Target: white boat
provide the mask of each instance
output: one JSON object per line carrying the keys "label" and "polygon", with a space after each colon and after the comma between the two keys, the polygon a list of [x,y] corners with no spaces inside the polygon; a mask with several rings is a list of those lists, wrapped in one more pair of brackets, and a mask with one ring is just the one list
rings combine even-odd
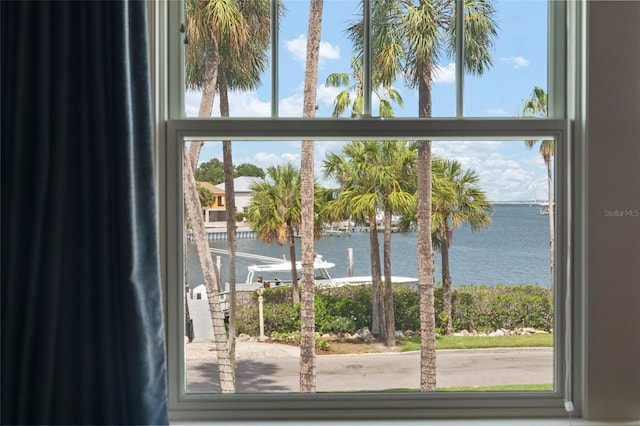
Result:
{"label": "white boat", "polygon": [[542,215],[548,215],[549,213],[549,203],[547,202],[543,202],[539,203],[539,214]]}
{"label": "white boat", "polygon": [[[264,263],[251,265],[246,268],[248,272],[245,282],[236,284],[236,291],[254,291],[260,288],[270,288],[291,285],[291,262],[285,259],[271,258],[260,256]],[[371,276],[358,276],[334,278],[330,276],[329,269],[335,267],[335,264],[327,261],[320,255],[316,254],[314,261],[314,274],[316,286],[333,287],[338,287],[346,285],[354,285],[371,284],[372,280]],[[412,277],[392,276],[392,283],[409,284],[417,283],[417,278]],[[302,264],[301,260],[296,262],[297,277],[299,282],[301,276]],[[223,292],[228,292],[228,283],[225,283]]]}
{"label": "white boat", "polygon": [[[248,266],[245,282],[236,284],[236,292],[246,294],[255,291],[260,288],[273,288],[290,286],[292,282],[291,277],[291,262],[282,257],[282,259],[240,252],[236,252],[236,256],[258,260],[261,262]],[[191,289],[187,297],[190,316],[192,320],[194,339],[198,341],[213,340],[213,331],[206,288],[203,284]],[[335,278],[331,277],[328,271],[336,265],[327,261],[320,255],[316,255],[314,262],[314,273],[316,286],[323,287],[340,287],[348,285],[365,285],[373,283],[371,276],[359,276]],[[227,313],[229,308],[229,284],[225,283],[220,294],[220,301],[223,312]],[[392,282],[406,285],[417,284],[417,278],[397,276],[392,276]],[[302,261],[296,262],[298,281],[301,275]],[[220,254],[229,254],[226,250],[212,248],[210,252]]]}

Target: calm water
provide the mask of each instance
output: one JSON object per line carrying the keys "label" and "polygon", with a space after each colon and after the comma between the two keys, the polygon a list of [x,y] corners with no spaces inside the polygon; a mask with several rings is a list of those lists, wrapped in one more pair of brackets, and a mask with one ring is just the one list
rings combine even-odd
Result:
{"label": "calm water", "polygon": [[[548,216],[540,215],[538,206],[522,205],[495,205],[493,215],[493,222],[487,230],[472,232],[469,227],[464,226],[454,231],[453,245],[450,249],[450,272],[454,284],[531,284],[550,285]],[[329,271],[332,277],[347,276],[347,248],[353,248],[354,266],[354,275],[370,275],[369,246],[369,233],[354,232],[350,235],[323,237],[315,242],[315,251],[337,266]],[[392,233],[392,275],[417,277],[416,233]],[[253,253],[280,258],[285,254],[288,260],[288,246],[281,246],[275,243],[266,244],[254,239],[238,240],[237,251]],[[191,287],[202,283],[202,276],[198,263],[194,244],[190,242],[188,250],[188,280]],[[237,282],[243,282],[246,277],[246,267],[257,262],[249,259],[237,258]],[[440,254],[436,254],[436,281],[441,282]],[[226,240],[209,241],[212,247],[226,249]],[[222,279],[226,281],[226,258],[222,256]],[[300,242],[297,238],[297,256],[300,261]],[[378,238],[382,247],[382,232]]]}

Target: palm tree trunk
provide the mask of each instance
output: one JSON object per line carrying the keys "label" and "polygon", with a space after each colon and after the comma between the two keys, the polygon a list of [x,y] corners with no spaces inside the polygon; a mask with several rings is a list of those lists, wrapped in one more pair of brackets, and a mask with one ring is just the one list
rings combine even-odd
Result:
{"label": "palm tree trunk", "polygon": [[301,223],[302,269],[301,285],[302,289],[301,306],[301,353],[300,388],[301,392],[315,392],[315,314],[314,303],[315,299],[314,258],[314,193],[313,162],[314,150],[313,141],[304,141],[302,150],[301,171],[302,225]]}
{"label": "palm tree trunk", "polygon": [[[433,280],[433,256],[431,236],[431,192],[432,188],[431,175],[431,141],[424,140],[418,142],[418,180],[417,184],[418,198],[417,206],[418,246],[418,276],[420,300],[421,364],[420,382],[421,392],[435,391],[436,385],[435,319]],[[422,72],[418,83],[419,99],[419,117],[431,117],[431,60],[427,59],[420,68]]]}
{"label": "palm tree trunk", "polygon": [[[232,363],[235,380],[236,362],[236,309],[237,305],[236,282],[236,263],[235,258],[237,241],[235,216],[236,214],[232,149],[231,141],[223,141],[223,160],[225,191],[225,205],[227,237],[227,244],[229,256],[228,272],[229,286],[229,311],[228,328],[229,352]],[[218,74],[218,86],[220,93],[220,111],[222,117],[229,117],[229,109],[228,88],[224,71]]]}
{"label": "palm tree trunk", "polygon": [[229,351],[235,375],[235,363],[236,311],[237,304],[236,283],[236,262],[235,258],[236,248],[236,223],[235,219],[236,213],[234,185],[233,184],[233,175],[232,154],[231,141],[223,141],[223,151],[225,183],[225,200],[226,218],[227,242],[229,257],[228,271],[229,287],[229,327],[228,331],[229,341]]}
{"label": "palm tree trunk", "polygon": [[[212,113],[213,104],[215,96],[218,74],[218,53],[217,46],[214,41],[208,39],[206,49],[204,83],[202,92],[202,96],[199,108],[198,117],[210,117]],[[204,141],[192,141],[190,144],[188,157],[191,163],[194,174],[197,168],[200,151]]]}
{"label": "palm tree trunk", "polygon": [[378,338],[386,329],[384,322],[384,309],[382,293],[381,273],[379,247],[378,234],[375,212],[369,216],[370,255],[371,261],[372,287],[372,322],[371,333]]}
{"label": "palm tree trunk", "polygon": [[391,276],[391,238],[392,214],[391,209],[385,207],[384,218],[385,223],[383,248],[385,284],[384,287],[384,303],[385,321],[386,329],[384,334],[386,346],[390,347],[395,346],[396,341],[395,336],[395,318],[393,292]]}
{"label": "palm tree trunk", "polygon": [[[188,291],[188,268],[184,268],[185,297],[184,301],[185,313],[185,333],[188,338],[190,344],[193,340],[193,326],[190,314],[188,302],[189,293]],[[188,240],[187,236],[188,234],[187,221],[184,221],[183,236],[183,247],[187,248]],[[185,250],[183,257],[183,264],[187,266],[187,251]],[[185,208],[186,210],[186,203]]]}
{"label": "palm tree trunk", "polygon": [[[316,391],[315,344],[315,324],[314,295],[315,286],[313,269],[314,257],[314,184],[313,180],[314,170],[314,142],[307,140],[302,142],[301,172],[302,230],[302,260],[303,266],[302,277],[301,333],[300,360],[300,391],[308,394]],[[315,117],[319,54],[322,22],[323,0],[311,0],[310,6],[308,27],[303,102],[303,117]]]}
{"label": "palm tree trunk", "polygon": [[451,313],[452,309],[451,290],[451,281],[449,265],[449,259],[450,233],[447,222],[442,226],[441,235],[441,244],[440,248],[442,265],[442,276],[443,298],[443,313],[446,319],[446,323],[443,330],[445,335],[451,334],[452,322]]}
{"label": "palm tree trunk", "polygon": [[287,239],[289,247],[289,251],[291,262],[292,292],[293,304],[296,305],[300,303],[300,293],[297,272],[297,265],[296,267],[297,260],[295,244],[295,240],[294,231],[293,227],[287,225]]}
{"label": "palm tree trunk", "polygon": [[183,184],[187,216],[191,224],[196,244],[199,260],[202,267],[203,276],[208,295],[209,303],[215,338],[221,389],[222,393],[235,393],[235,384],[232,361],[230,357],[225,324],[219,296],[220,290],[219,282],[216,278],[215,269],[210,251],[203,219],[200,213],[201,208],[197,191],[194,184],[195,179],[189,158],[185,148],[183,165],[184,171]]}
{"label": "palm tree trunk", "polygon": [[551,163],[551,158],[545,160],[547,166],[548,184],[548,214],[549,218],[550,240],[550,262],[551,284],[552,293],[555,286],[555,226],[554,203],[553,178]]}

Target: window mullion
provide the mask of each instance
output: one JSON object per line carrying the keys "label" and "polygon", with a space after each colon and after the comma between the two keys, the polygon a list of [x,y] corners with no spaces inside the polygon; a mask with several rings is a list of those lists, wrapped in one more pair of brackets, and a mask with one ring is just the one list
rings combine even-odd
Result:
{"label": "window mullion", "polygon": [[168,101],[169,117],[172,119],[177,119],[185,116],[185,85],[184,66],[185,62],[184,47],[184,34],[180,33],[180,25],[185,24],[184,17],[183,2],[175,1],[167,3],[169,18],[169,27],[168,25],[166,44],[168,48],[168,59],[167,64],[169,81],[168,96]]}
{"label": "window mullion", "polygon": [[363,56],[362,61],[363,83],[363,106],[362,117],[371,117],[371,93],[372,89],[371,74],[371,60],[372,56],[371,47],[371,5],[369,0],[365,0],[363,3]]}
{"label": "window mullion", "polygon": [[455,19],[456,49],[456,118],[464,118],[464,0],[456,0],[455,7]]}
{"label": "window mullion", "polygon": [[279,78],[279,56],[278,54],[279,50],[278,46],[279,38],[279,1],[273,0],[271,2],[271,117],[275,118],[279,116],[279,88],[278,84]]}
{"label": "window mullion", "polygon": [[[547,50],[548,54],[548,69],[547,67],[549,87],[548,92],[549,96],[548,101],[548,109],[547,116],[550,118],[562,118],[567,117],[567,106],[566,102],[567,96],[567,44],[566,40],[567,32],[567,14],[566,10],[567,6],[567,2],[549,2],[549,27],[548,46]],[[555,42],[560,39],[563,42]]]}

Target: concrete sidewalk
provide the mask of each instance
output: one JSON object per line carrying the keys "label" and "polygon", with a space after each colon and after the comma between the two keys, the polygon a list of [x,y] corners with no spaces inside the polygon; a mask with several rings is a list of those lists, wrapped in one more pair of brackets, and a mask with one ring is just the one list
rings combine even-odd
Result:
{"label": "concrete sidewalk", "polygon": [[[274,343],[254,342],[236,342],[236,353],[237,359],[263,359],[284,358],[299,357],[300,350],[298,346]],[[210,360],[216,358],[215,343],[201,342],[194,342],[185,344],[185,360],[201,360],[205,359]]]}

